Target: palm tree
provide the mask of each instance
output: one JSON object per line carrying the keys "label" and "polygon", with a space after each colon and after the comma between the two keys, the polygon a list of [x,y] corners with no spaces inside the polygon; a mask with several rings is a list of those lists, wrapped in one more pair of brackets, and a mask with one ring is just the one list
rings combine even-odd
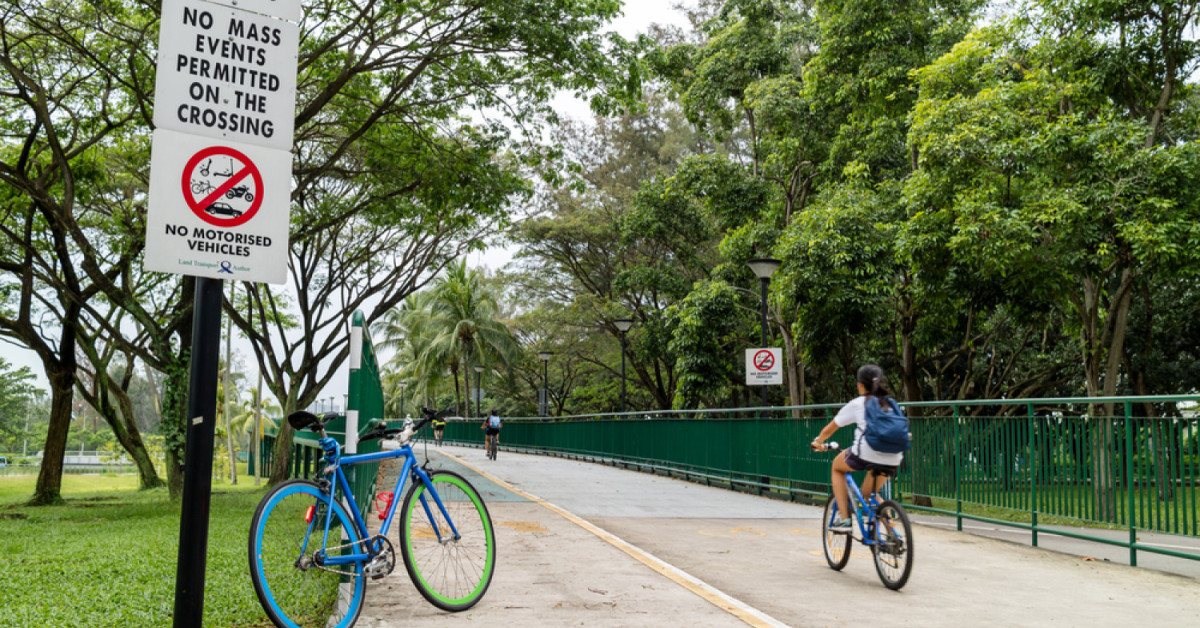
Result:
{"label": "palm tree", "polygon": [[434,334],[431,328],[428,303],[432,295],[431,291],[410,294],[401,306],[390,311],[383,317],[382,339],[378,345],[379,349],[391,349],[397,351],[385,367],[382,375],[385,393],[385,407],[391,412],[399,414],[399,400],[402,389],[406,398],[416,399],[423,398],[426,405],[431,405],[436,389],[445,378],[445,365],[426,365],[421,363],[420,359]]}
{"label": "palm tree", "polygon": [[[454,381],[456,403],[462,408],[458,375],[463,374],[465,388],[470,389],[468,377],[472,366],[479,365],[496,369],[513,363],[519,356],[519,347],[510,330],[497,318],[501,311],[496,290],[484,282],[481,272],[468,270],[465,260],[449,266],[447,274],[435,284],[430,305],[430,324],[436,333],[426,350],[431,359],[448,364]],[[468,402],[466,416],[471,416]]]}
{"label": "palm tree", "polygon": [[[475,363],[496,372],[515,363],[520,353],[519,346],[508,328],[497,318],[501,312],[496,290],[485,282],[480,272],[466,269],[466,261],[449,265],[447,274],[437,280],[431,290],[414,296],[386,319],[381,346],[396,349],[398,353],[392,362],[400,364],[394,377],[410,382],[426,395],[430,395],[448,374],[453,379],[456,407],[463,408],[459,374],[467,377]],[[469,403],[465,415],[470,416]]]}

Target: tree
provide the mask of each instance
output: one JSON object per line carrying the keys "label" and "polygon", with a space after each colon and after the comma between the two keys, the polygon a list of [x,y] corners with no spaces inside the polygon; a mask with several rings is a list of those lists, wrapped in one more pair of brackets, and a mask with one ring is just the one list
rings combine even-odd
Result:
{"label": "tree", "polygon": [[[462,409],[457,376],[463,374],[465,389],[470,389],[469,375],[475,365],[489,367],[498,371],[506,368],[518,359],[519,349],[511,333],[502,321],[495,319],[500,310],[496,292],[484,283],[480,272],[468,270],[464,261],[450,265],[445,276],[436,280],[428,303],[428,323],[431,336],[418,361],[424,368],[433,369],[440,365],[448,365],[454,385],[456,406]],[[463,416],[471,417],[469,402]]]}
{"label": "tree", "polygon": [[[920,176],[914,177],[906,190],[923,210],[919,219],[949,225],[947,244],[976,267],[1002,280],[1007,293],[1046,299],[1069,313],[1079,339],[1088,396],[1111,396],[1117,391],[1135,285],[1155,275],[1190,274],[1195,266],[1197,203],[1194,177],[1200,146],[1160,138],[1163,112],[1131,115],[1137,109],[1123,106],[1104,77],[1109,68],[1094,67],[1091,62],[1114,42],[1103,31],[1091,28],[1096,8],[1083,2],[1071,11],[1048,2],[1052,22],[1070,30],[1067,37],[1020,24],[984,30],[956,47],[952,53],[919,73],[921,99],[914,114],[913,143],[920,152]],[[1111,405],[1091,409],[1095,421],[1092,463],[1097,502],[1107,515],[1116,509],[1110,453],[1114,440]],[[1159,81],[1161,97],[1173,99],[1172,71],[1147,73],[1128,56],[1134,52],[1120,47],[1127,69],[1146,83]],[[1160,47],[1140,48],[1145,53],[1167,57],[1180,52],[1168,36]]]}
{"label": "tree", "polygon": [[25,421],[27,421],[35,390],[29,382],[35,378],[27,366],[14,369],[6,359],[0,356],[0,435],[6,439],[18,435],[23,435],[25,431]]}

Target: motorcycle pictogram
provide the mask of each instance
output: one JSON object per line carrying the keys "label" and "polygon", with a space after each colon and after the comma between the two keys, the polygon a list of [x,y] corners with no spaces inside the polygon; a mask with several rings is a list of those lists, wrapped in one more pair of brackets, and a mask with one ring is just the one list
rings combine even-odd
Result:
{"label": "motorcycle pictogram", "polygon": [[226,191],[225,196],[230,199],[244,197],[247,202],[251,202],[254,198],[254,194],[250,191],[248,186],[244,185],[240,185],[230,189],[231,190]]}

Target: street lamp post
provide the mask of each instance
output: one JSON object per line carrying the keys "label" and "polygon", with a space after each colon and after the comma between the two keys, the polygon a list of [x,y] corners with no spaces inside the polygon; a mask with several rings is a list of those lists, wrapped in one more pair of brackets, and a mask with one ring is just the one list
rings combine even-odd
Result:
{"label": "street lamp post", "polygon": [[539,358],[543,363],[543,381],[542,396],[540,400],[541,406],[540,411],[542,416],[549,416],[548,370],[548,360],[552,357],[553,353],[549,351],[541,351],[537,353]]}
{"label": "street lamp post", "polygon": [[[767,290],[771,275],[776,271],[781,264],[780,260],[769,258],[753,258],[747,262],[760,281],[761,289],[760,293],[761,309],[762,347],[765,348],[768,342],[767,303]],[[768,391],[765,384],[762,388],[761,405],[766,408]]]}
{"label": "street lamp post", "polygon": [[621,372],[622,383],[621,390],[621,413],[626,412],[626,334],[634,323],[633,319],[617,319],[613,321],[621,336],[621,355],[622,359]]}
{"label": "street lamp post", "polygon": [[472,367],[476,374],[476,385],[477,383],[476,392],[476,418],[481,418],[481,404],[482,396],[481,379],[482,373],[486,368],[480,365],[476,365]]}

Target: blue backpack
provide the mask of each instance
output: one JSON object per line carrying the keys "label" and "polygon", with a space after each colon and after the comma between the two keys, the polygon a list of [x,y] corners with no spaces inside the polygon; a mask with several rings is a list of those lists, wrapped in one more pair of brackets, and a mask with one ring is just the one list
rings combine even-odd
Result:
{"label": "blue backpack", "polygon": [[501,426],[501,420],[499,416],[493,415],[488,418],[487,423],[488,427],[494,429],[499,429]]}
{"label": "blue backpack", "polygon": [[865,410],[866,428],[863,438],[871,448],[880,453],[902,453],[910,449],[911,443],[909,436],[908,419],[893,398],[887,396],[888,406],[885,410],[882,406],[878,398],[874,396],[869,396],[865,403]]}

